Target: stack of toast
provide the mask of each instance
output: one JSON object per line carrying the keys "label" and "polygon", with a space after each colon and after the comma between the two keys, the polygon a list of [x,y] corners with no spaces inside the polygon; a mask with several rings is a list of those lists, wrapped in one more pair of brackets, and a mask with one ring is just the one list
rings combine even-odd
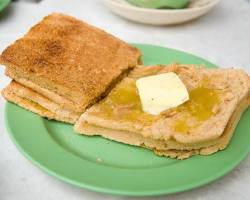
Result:
{"label": "stack of toast", "polygon": [[[68,16],[60,14],[51,14],[36,25],[22,38],[5,49],[0,58],[0,63],[6,66],[6,75],[14,79],[2,92],[3,96],[8,100],[21,106],[46,118],[75,124],[74,129],[77,133],[88,135],[100,135],[105,138],[132,145],[144,147],[153,150],[156,154],[173,158],[184,159],[196,154],[207,155],[223,149],[227,146],[231,138],[242,113],[247,109],[250,103],[250,76],[242,70],[236,69],[207,69],[198,66],[178,64],[151,66],[141,66],[141,54],[139,50],[101,30]],[[153,115],[143,111],[136,83],[137,80],[143,77],[167,73],[176,73],[186,87],[189,94],[189,100],[181,105],[165,110],[159,114]]]}
{"label": "stack of toast", "polygon": [[137,65],[140,61],[140,51],[111,35],[101,30],[71,17],[55,13],[46,17],[39,23],[30,29],[26,35],[4,50],[0,58],[0,63],[6,66],[5,74],[13,79],[10,85],[3,91],[3,95],[9,100],[27,109],[47,118],[71,123],[75,123],[85,109],[95,103],[99,98],[131,69]]}

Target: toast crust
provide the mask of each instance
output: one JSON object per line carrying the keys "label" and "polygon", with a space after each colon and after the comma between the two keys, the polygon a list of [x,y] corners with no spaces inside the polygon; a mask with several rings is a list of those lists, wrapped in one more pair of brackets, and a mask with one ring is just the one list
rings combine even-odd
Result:
{"label": "toast crust", "polygon": [[79,117],[81,113],[76,113],[70,110],[65,109],[63,108],[58,104],[50,100],[38,93],[14,81],[12,81],[7,87],[3,89],[2,94],[7,100],[16,104],[26,109],[49,119],[54,119],[56,120],[74,124]]}
{"label": "toast crust", "polygon": [[20,78],[17,76],[15,76],[15,73],[9,68],[7,68],[5,72],[8,76],[13,78],[15,80],[14,82],[18,83],[21,85],[31,89],[32,90],[53,101],[59,104],[63,107],[70,110],[76,110],[76,113],[78,110],[82,110],[79,108],[77,110],[77,104],[76,104],[70,100],[61,96],[56,93],[45,88],[43,88],[33,82],[29,80],[24,78]]}

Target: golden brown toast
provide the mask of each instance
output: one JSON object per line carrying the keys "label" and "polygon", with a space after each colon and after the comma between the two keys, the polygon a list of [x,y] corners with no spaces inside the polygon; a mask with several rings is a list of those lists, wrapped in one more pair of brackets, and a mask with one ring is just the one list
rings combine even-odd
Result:
{"label": "golden brown toast", "polygon": [[53,13],[31,28],[28,33],[4,50],[0,58],[0,63],[6,66],[6,74],[18,82],[24,80],[22,84],[40,93],[42,91],[25,83],[29,82],[39,86],[39,87],[50,91],[55,95],[60,96],[73,105],[66,104],[65,107],[74,107],[76,112],[83,112],[85,108],[92,104],[104,94],[108,88],[112,86],[122,75],[138,64],[141,55],[139,50],[131,46],[117,38],[99,29],[72,17],[61,14]]}
{"label": "golden brown toast", "polygon": [[[75,131],[87,135],[100,135],[107,138],[133,145],[142,146],[152,149],[158,154],[182,159],[198,153],[206,155],[225,148],[230,140],[234,129],[241,115],[248,107],[250,103],[250,78],[244,71],[233,69],[211,69],[197,68],[193,66],[175,64],[167,67],[162,66],[150,67],[137,67],[113,89],[107,97],[87,110],[80,118],[75,125]],[[189,92],[190,97],[189,101],[175,108],[167,110],[158,115],[153,115],[147,114],[142,111],[140,101],[135,84],[136,78],[154,74],[164,73],[167,72],[175,72],[185,84]]]}
{"label": "golden brown toast", "polygon": [[70,123],[74,124],[81,114],[82,113],[77,113],[72,110],[68,110],[61,107],[61,105],[54,102],[42,95],[18,83],[14,81],[12,81],[7,87],[3,89],[2,94],[7,100],[16,104],[43,117],[45,117],[49,119],[55,119],[59,121]]}

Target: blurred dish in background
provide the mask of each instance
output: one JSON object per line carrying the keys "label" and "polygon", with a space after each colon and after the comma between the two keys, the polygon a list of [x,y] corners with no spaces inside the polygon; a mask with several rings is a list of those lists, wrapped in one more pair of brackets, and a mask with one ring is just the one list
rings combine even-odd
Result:
{"label": "blurred dish in background", "polygon": [[131,4],[139,7],[155,9],[179,9],[186,8],[188,6],[189,2],[189,0],[125,0],[127,1]]}
{"label": "blurred dish in background", "polygon": [[205,14],[218,4],[222,0],[191,0],[187,8],[183,9],[155,9],[138,7],[131,4],[125,0],[102,0],[107,7],[116,14],[129,20],[137,22],[146,24],[161,25],[165,25],[178,24],[186,22],[192,20],[201,16]]}
{"label": "blurred dish in background", "polygon": [[6,7],[10,4],[11,0],[0,0],[0,12],[1,12],[6,8],[8,8]]}

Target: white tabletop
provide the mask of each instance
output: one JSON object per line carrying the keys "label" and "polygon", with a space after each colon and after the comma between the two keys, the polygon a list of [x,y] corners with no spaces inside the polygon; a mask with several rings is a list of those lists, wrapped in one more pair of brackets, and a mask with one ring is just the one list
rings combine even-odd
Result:
{"label": "white tabletop", "polygon": [[[243,0],[225,0],[207,15],[198,20],[182,25],[168,27],[164,26],[160,27],[137,24],[120,18],[114,15],[97,0],[44,0],[37,4],[22,2],[12,3],[8,10],[5,14],[0,16],[0,51],[2,51],[8,44],[24,34],[28,29],[32,25],[51,12],[57,11],[74,16],[102,28],[111,33],[129,42],[144,43],[154,44],[184,50],[208,59],[222,67],[238,66],[244,68],[250,73],[250,2]],[[75,187],[49,176],[31,164],[28,160],[23,157],[10,140],[5,127],[3,117],[5,100],[0,96],[0,153],[1,157],[0,162],[0,200],[15,200],[19,199],[23,200],[44,199],[76,200],[89,199],[128,199],[128,197],[122,197],[105,195],[89,191]],[[250,200],[250,155],[243,162],[230,173],[217,181],[203,187],[189,191],[164,197],[151,198],[154,199],[187,200],[218,200],[225,199],[229,200],[233,199]],[[4,71],[1,66],[0,73],[0,90],[9,82],[8,78],[4,76]]]}

